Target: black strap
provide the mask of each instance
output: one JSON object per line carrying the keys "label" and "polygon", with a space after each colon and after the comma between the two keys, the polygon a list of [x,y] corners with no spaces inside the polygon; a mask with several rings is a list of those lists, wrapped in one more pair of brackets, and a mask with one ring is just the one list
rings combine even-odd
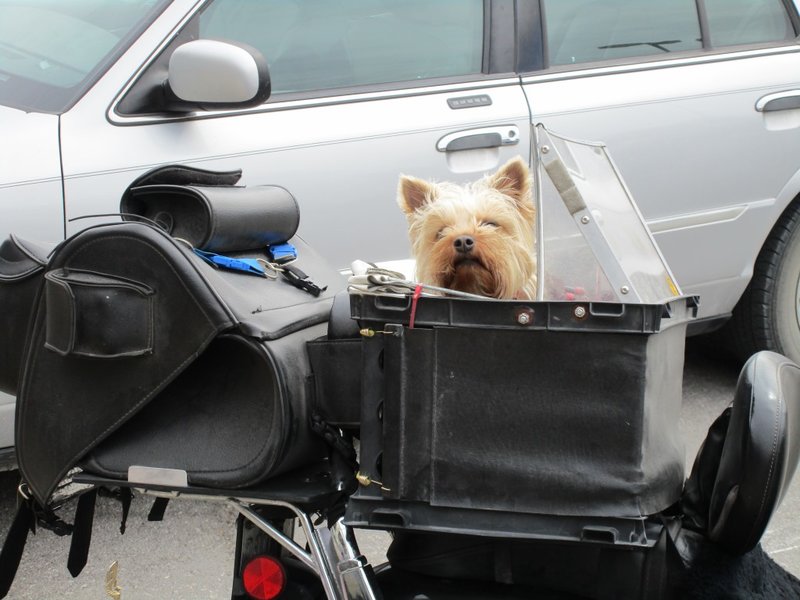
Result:
{"label": "black strap", "polygon": [[133,496],[133,492],[129,487],[124,487],[119,490],[119,499],[122,505],[122,518],[120,526],[120,534],[124,534],[126,530],[126,525],[132,500]]}
{"label": "black strap", "polygon": [[148,515],[148,521],[162,521],[169,501],[169,499],[164,497],[157,497],[154,502]]}
{"label": "black strap", "polygon": [[35,517],[30,501],[24,501],[19,503],[17,511],[0,553],[0,598],[5,598],[9,591],[17,572],[26,543],[28,534],[34,527]]}
{"label": "black strap", "polygon": [[91,538],[97,493],[96,488],[81,495],[77,502],[71,542],[67,565],[70,573],[73,577],[77,577],[86,565]]}

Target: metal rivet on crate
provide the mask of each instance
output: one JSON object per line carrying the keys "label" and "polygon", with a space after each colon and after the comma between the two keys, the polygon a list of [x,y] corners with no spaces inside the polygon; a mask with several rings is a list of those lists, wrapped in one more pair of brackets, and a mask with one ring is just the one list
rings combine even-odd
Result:
{"label": "metal rivet on crate", "polygon": [[526,326],[532,324],[534,319],[534,312],[531,308],[525,307],[517,310],[516,315],[516,321],[519,325]]}
{"label": "metal rivet on crate", "polygon": [[544,154],[548,154],[550,150],[550,147],[547,145],[543,145],[541,148],[541,153]]}
{"label": "metal rivet on crate", "polygon": [[627,294],[630,292],[630,288],[627,286],[623,286],[620,288],[620,292],[623,294]]}
{"label": "metal rivet on crate", "polygon": [[581,217],[581,223],[584,224],[588,224],[590,221],[590,217],[587,215],[585,215]]}
{"label": "metal rivet on crate", "polygon": [[574,308],[574,316],[579,319],[584,319],[587,315],[587,311],[585,307],[579,305]]}

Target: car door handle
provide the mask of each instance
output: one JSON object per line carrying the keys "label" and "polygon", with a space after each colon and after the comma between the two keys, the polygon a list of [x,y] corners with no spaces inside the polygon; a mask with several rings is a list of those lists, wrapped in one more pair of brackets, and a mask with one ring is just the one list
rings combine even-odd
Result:
{"label": "car door handle", "polygon": [[519,143],[519,127],[512,125],[466,130],[449,134],[439,139],[436,146],[437,150],[441,152],[447,152],[514,145]]}
{"label": "car door handle", "polygon": [[761,112],[771,112],[785,110],[796,109],[800,108],[800,89],[769,94],[762,97],[756,102],[755,107],[756,111]]}

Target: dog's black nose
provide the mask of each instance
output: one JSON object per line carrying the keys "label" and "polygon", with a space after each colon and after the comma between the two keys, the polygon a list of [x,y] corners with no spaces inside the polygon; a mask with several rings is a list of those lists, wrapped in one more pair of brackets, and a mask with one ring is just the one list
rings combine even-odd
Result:
{"label": "dog's black nose", "polygon": [[460,253],[469,253],[473,251],[475,245],[475,241],[472,237],[467,235],[463,235],[456,238],[453,243],[456,251]]}

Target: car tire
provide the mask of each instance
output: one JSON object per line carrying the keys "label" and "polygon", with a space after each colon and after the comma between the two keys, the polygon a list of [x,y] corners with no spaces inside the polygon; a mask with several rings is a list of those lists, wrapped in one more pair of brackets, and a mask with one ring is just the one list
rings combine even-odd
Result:
{"label": "car tire", "polygon": [[782,354],[800,364],[800,201],[789,206],[774,227],[764,244],[754,266],[753,277],[733,312],[732,318],[721,333],[723,340],[739,360],[743,361],[758,350],[771,350]]}

